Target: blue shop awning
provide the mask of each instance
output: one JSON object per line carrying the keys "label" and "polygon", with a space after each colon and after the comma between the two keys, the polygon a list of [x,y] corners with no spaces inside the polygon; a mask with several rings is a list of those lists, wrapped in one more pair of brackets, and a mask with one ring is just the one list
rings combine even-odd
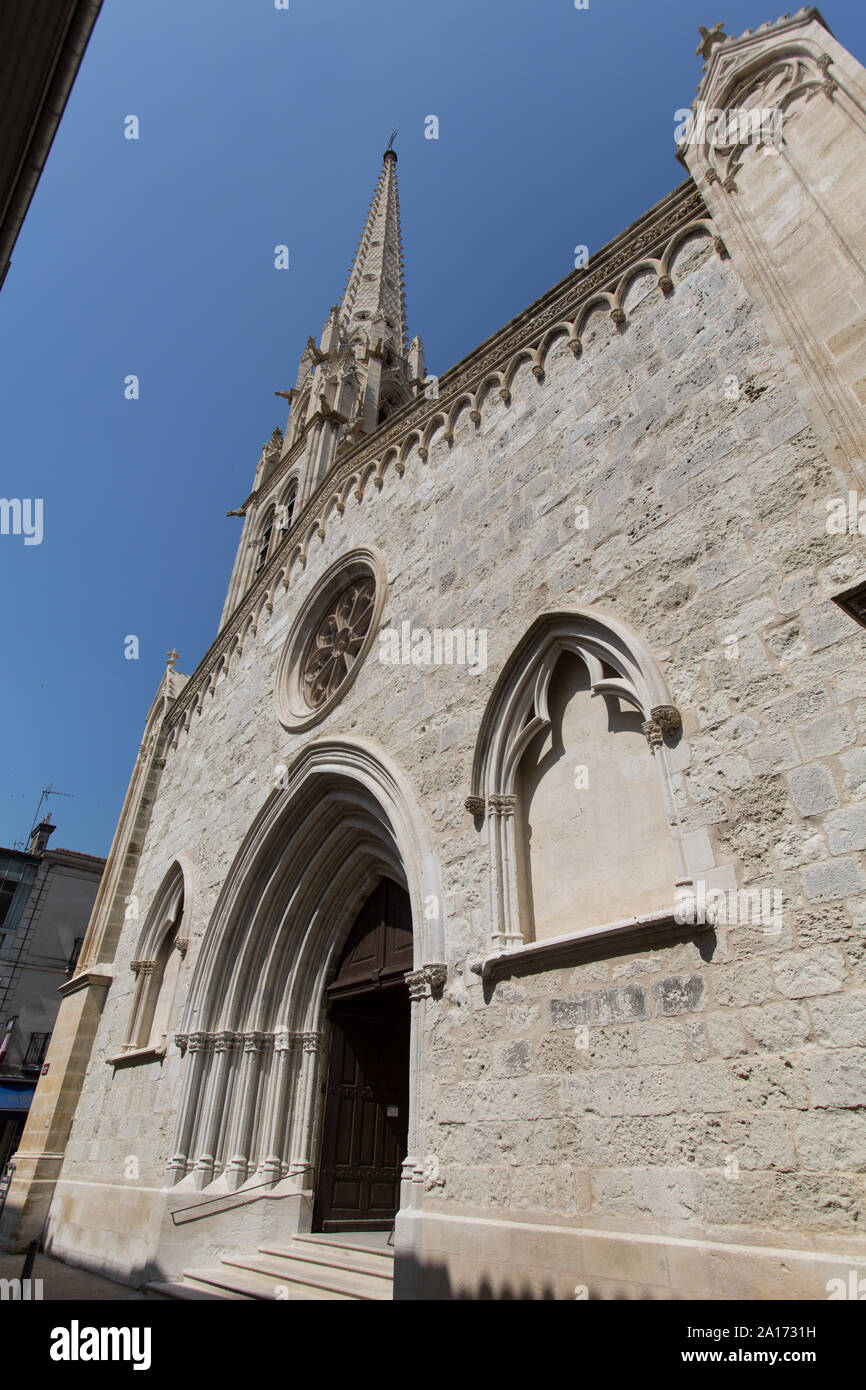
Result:
{"label": "blue shop awning", "polygon": [[4,1084],[0,1083],[0,1112],[12,1112],[19,1113],[28,1112],[35,1089],[35,1084],[24,1083],[20,1086],[8,1083]]}

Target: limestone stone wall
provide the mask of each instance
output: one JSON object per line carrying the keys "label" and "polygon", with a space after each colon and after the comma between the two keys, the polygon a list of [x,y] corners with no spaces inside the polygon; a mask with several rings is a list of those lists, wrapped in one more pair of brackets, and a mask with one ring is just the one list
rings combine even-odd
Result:
{"label": "limestone stone wall", "polygon": [[[133,891],[141,917],[178,853],[193,865],[194,908],[174,1012],[180,1018],[204,930],[242,838],[273,788],[274,770],[323,733],[370,738],[385,748],[411,780],[442,868],[449,977],[441,1000],[428,1002],[423,1052],[426,1194],[416,1258],[428,1294],[513,1286],[555,1291],[693,1287],[703,1247],[788,1248],[807,1289],[825,1278],[811,1250],[851,1262],[862,1230],[866,1136],[863,1052],[866,805],[866,635],[830,601],[858,572],[857,538],[826,533],[827,498],[846,494],[850,481],[829,468],[736,270],[704,234],[683,245],[672,264],[673,295],[664,297],[650,272],[632,282],[621,327],[601,307],[585,330],[579,360],[562,343],[548,356],[544,381],[520,367],[508,406],[492,393],[477,425],[462,411],[450,447],[437,431],[425,463],[410,450],[403,478],[393,469],[312,543],[304,576],[278,597],[167,759]],[[657,658],[685,724],[676,753],[675,793],[693,863],[709,888],[765,887],[781,894],[780,928],[733,924],[664,946],[484,983],[469,966],[488,949],[488,833],[464,809],[475,737],[498,672],[539,614],[593,605],[628,625]],[[122,1272],[183,1267],[183,1242],[160,1246],[164,1177],[185,1061],[173,1046],[166,1059],[113,1070],[131,1007],[137,925],[125,928],[51,1215],[54,1249]],[[290,735],[276,720],[272,687],[288,625],[326,568],[353,545],[377,545],[388,565],[384,626],[487,629],[487,670],[381,665],[374,649],[347,695],[321,727]],[[588,527],[575,525],[578,506],[588,508]]]}

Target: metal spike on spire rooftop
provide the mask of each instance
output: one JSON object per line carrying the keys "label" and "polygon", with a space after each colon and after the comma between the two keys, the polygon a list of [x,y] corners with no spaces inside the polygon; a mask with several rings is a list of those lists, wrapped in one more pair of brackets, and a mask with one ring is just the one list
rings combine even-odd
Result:
{"label": "metal spike on spire rooftop", "polygon": [[397,155],[393,148],[395,130],[384,153],[382,168],[341,304],[341,317],[347,326],[383,315],[390,327],[397,355],[406,357],[407,334],[403,277],[402,243],[396,173]]}

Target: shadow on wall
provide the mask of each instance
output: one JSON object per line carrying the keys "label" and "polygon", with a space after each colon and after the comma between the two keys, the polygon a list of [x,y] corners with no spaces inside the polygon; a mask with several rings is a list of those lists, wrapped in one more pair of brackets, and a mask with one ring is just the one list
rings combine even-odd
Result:
{"label": "shadow on wall", "polygon": [[668,1301],[684,1297],[673,1290],[656,1290],[623,1282],[617,1287],[601,1289],[589,1284],[572,1283],[564,1277],[559,1288],[551,1277],[532,1283],[518,1275],[510,1276],[506,1271],[494,1281],[486,1274],[478,1280],[462,1279],[445,1263],[434,1260],[419,1260],[411,1254],[397,1254],[395,1264],[395,1300],[404,1301]]}

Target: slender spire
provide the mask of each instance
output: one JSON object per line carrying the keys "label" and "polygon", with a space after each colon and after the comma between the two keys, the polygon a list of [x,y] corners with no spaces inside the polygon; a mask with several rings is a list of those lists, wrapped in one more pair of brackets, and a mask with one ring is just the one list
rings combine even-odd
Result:
{"label": "slender spire", "polygon": [[385,317],[396,353],[402,358],[406,356],[407,340],[402,243],[396,172],[397,156],[390,143],[383,156],[382,168],[340,307],[342,321],[349,330],[358,323]]}

